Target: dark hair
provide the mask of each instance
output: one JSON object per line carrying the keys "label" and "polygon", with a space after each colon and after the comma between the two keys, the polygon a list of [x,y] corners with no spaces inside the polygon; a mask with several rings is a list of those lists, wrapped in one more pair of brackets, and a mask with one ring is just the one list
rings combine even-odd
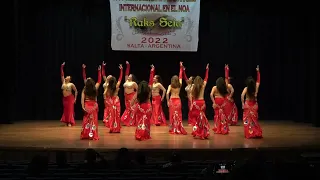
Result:
{"label": "dark hair", "polygon": [[147,82],[145,81],[141,81],[139,84],[138,88],[137,99],[139,103],[143,103],[148,101],[150,96],[150,92],[151,90]]}
{"label": "dark hair", "polygon": [[171,87],[174,88],[181,88],[181,85],[179,81],[179,77],[176,75],[174,75],[171,79]]}
{"label": "dark hair", "polygon": [[216,81],[216,86],[219,92],[222,96],[226,96],[228,93],[227,86],[224,78],[223,77],[219,77]]}
{"label": "dark hair", "polygon": [[114,95],[117,88],[116,86],[117,82],[116,78],[112,76],[109,80],[107,90],[109,96],[113,96]]}
{"label": "dark hair", "polygon": [[248,77],[246,81],[247,91],[247,96],[251,98],[255,97],[256,87],[256,83],[254,79],[252,78],[254,77],[249,76],[251,77]]}
{"label": "dark hair", "polygon": [[85,83],[84,92],[84,94],[90,98],[96,98],[97,96],[97,89],[96,89],[94,80],[92,78],[88,78]]}
{"label": "dark hair", "polygon": [[136,76],[134,74],[130,74],[132,77],[132,81],[138,83],[137,80]]}
{"label": "dark hair", "polygon": [[158,83],[162,84],[162,79],[159,75],[155,75],[156,80],[157,78]]}
{"label": "dark hair", "polygon": [[193,87],[192,96],[195,98],[199,98],[200,92],[203,84],[203,80],[200,76],[196,76],[196,78],[194,80]]}
{"label": "dark hair", "polygon": [[188,77],[191,78],[191,84],[193,84],[195,77],[193,76]]}

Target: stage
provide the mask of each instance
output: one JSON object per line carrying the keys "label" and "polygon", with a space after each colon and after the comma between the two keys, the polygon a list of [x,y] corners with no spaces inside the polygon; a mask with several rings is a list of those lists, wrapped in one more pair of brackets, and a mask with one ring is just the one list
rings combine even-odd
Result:
{"label": "stage", "polygon": [[[160,151],[173,150],[188,151],[189,156],[191,151],[199,152],[199,150],[210,152],[215,151],[235,151],[239,150],[243,152],[247,150],[277,150],[281,149],[290,150],[298,149],[303,151],[308,150],[317,151],[320,146],[320,128],[315,128],[308,124],[296,123],[285,121],[261,121],[260,123],[263,129],[263,139],[245,139],[241,122],[237,123],[240,125],[230,127],[230,133],[227,135],[222,135],[214,134],[212,130],[208,140],[195,139],[191,136],[192,126],[185,126],[188,135],[173,135],[168,133],[168,127],[162,126],[153,126],[151,129],[151,140],[141,142],[134,139],[135,127],[128,127],[122,126],[121,133],[115,134],[109,133],[109,129],[103,126],[102,120],[100,121],[99,130],[100,140],[96,141],[80,140],[81,120],[76,121],[77,125],[73,127],[68,127],[62,124],[58,120],[50,121],[44,120],[42,121],[27,121],[19,122],[9,125],[1,125],[0,138],[0,148],[2,152],[7,151],[19,151],[23,150],[34,151],[46,151],[63,150],[77,152],[83,152],[84,149],[91,148],[95,149],[100,152],[114,151],[120,148],[125,147],[132,150]],[[210,123],[211,127],[213,123],[211,119]]]}

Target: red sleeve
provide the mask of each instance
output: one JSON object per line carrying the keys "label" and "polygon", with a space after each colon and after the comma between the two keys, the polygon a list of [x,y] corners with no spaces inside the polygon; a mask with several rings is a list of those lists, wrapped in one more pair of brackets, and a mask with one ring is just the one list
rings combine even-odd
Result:
{"label": "red sleeve", "polygon": [[256,83],[260,83],[260,71],[257,71],[257,78]]}
{"label": "red sleeve", "polygon": [[122,82],[121,81],[123,77],[123,69],[121,67],[120,71],[120,75],[118,79],[118,82]]}
{"label": "red sleeve", "polygon": [[225,77],[228,81],[229,79],[229,67],[225,67]]}
{"label": "red sleeve", "polygon": [[184,77],[182,77],[184,73],[183,72],[183,66],[180,66],[179,76],[179,80],[183,78]]}
{"label": "red sleeve", "polygon": [[98,78],[97,83],[101,84],[102,79],[101,76],[101,69],[98,69]]}
{"label": "red sleeve", "polygon": [[155,71],[156,70],[152,69],[150,71],[149,81],[149,85],[152,85],[154,76],[155,75]]}
{"label": "red sleeve", "polygon": [[61,65],[60,70],[61,77],[64,77],[64,68],[63,70],[64,66],[65,65]]}
{"label": "red sleeve", "polygon": [[130,63],[126,64],[126,67],[125,76],[129,76],[130,72],[130,64],[128,64]]}
{"label": "red sleeve", "polygon": [[188,78],[184,69],[183,74],[184,77],[183,77],[185,81],[188,81]]}
{"label": "red sleeve", "polygon": [[86,72],[85,68],[82,68],[82,73],[83,79],[85,82],[87,78],[86,77]]}
{"label": "red sleeve", "polygon": [[102,75],[103,77],[106,76],[105,71],[105,64],[102,64]]}
{"label": "red sleeve", "polygon": [[206,81],[207,83],[208,78],[209,68],[206,68],[206,71],[204,81]]}

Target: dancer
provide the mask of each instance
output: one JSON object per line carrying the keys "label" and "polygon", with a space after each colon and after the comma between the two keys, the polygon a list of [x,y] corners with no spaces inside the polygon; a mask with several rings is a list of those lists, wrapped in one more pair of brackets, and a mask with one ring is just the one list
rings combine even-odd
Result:
{"label": "dancer", "polygon": [[[64,77],[64,69],[65,61],[61,66],[60,71],[61,69],[61,78],[62,86],[61,86],[63,97],[63,113],[62,117],[60,121],[64,123],[68,126],[73,126],[75,125],[74,114],[74,104],[76,103],[76,99],[78,94],[78,92],[75,85],[72,83],[71,82],[71,76]],[[74,91],[75,95],[73,95],[72,90]]]}
{"label": "dancer", "polygon": [[151,89],[146,81],[141,81],[143,82],[140,82],[138,87],[138,91],[135,95],[134,99],[131,103],[132,107],[131,107],[134,112],[135,110],[135,116],[137,123],[137,127],[135,132],[135,136],[136,140],[144,140],[151,139],[150,132],[150,123],[152,115],[152,106],[150,102],[151,93]]}
{"label": "dancer", "polygon": [[[152,110],[153,108],[152,115],[152,119],[151,123],[156,125],[157,126],[163,125],[164,126],[166,125],[166,121],[165,116],[162,109],[162,101],[164,100],[166,92],[166,90],[161,83],[162,83],[161,78],[159,75],[155,75],[155,68],[152,64],[151,67],[151,68],[149,80],[149,86],[151,87],[152,91]],[[160,90],[162,90],[162,97],[160,94]]]}
{"label": "dancer", "polygon": [[213,130],[215,134],[228,134],[229,130],[229,128],[226,115],[225,113],[226,99],[228,95],[228,92],[226,84],[224,79],[222,78],[224,77],[219,77],[216,81],[216,86],[213,87],[210,94],[211,99],[213,103],[214,113],[214,125]]}
{"label": "dancer", "polygon": [[252,77],[248,77],[246,81],[246,86],[243,91],[241,95],[242,107],[244,111],[243,114],[244,132],[245,138],[262,138],[262,130],[258,122],[258,108],[257,97],[260,84],[260,74],[259,67],[258,65],[256,69],[257,73],[257,79],[255,83],[255,81]]}
{"label": "dancer", "polygon": [[190,111],[190,107],[192,103],[192,95],[191,90],[193,86],[194,77],[192,76],[191,76],[188,78],[185,72],[185,67],[184,69],[184,74],[183,72],[185,83],[186,81],[187,86],[185,88],[186,93],[187,91],[188,105],[189,110],[188,115],[188,125],[190,125],[194,126],[196,122],[195,118],[193,117],[192,116],[192,112]]}
{"label": "dancer", "polygon": [[229,72],[229,67],[226,63],[225,68],[225,81],[227,85],[227,89],[229,94],[228,95],[226,101],[225,109],[225,113],[227,117],[227,122],[231,125],[236,125],[238,121],[238,110],[234,101],[233,97],[234,91],[233,87],[230,83]]}
{"label": "dancer", "polygon": [[[81,102],[82,108],[84,111],[84,115],[82,125],[82,129],[80,137],[80,139],[82,139],[99,140],[98,129],[98,108],[97,99],[98,89],[101,83],[101,66],[99,66],[98,71],[98,80],[96,84],[92,78],[87,78],[85,81],[85,86],[82,92],[81,98]],[[85,65],[82,66],[85,68]]]}
{"label": "dancer", "polygon": [[121,122],[123,122],[125,126],[135,126],[136,124],[135,119],[135,115],[133,110],[132,109],[131,102],[136,94],[138,87],[137,83],[135,81],[134,75],[132,74],[130,74],[130,65],[128,61],[126,61],[126,65],[125,78],[124,88],[125,104],[126,108],[121,118]]}
{"label": "dancer", "polygon": [[120,114],[121,110],[120,101],[118,95],[118,93],[122,78],[123,74],[123,69],[121,63],[119,66],[120,71],[120,75],[117,82],[116,78],[112,76],[108,82],[108,85],[105,91],[104,92],[104,96],[105,100],[110,112],[110,116],[108,124],[105,124],[105,126],[109,126],[110,130],[109,132],[112,133],[120,133],[121,126],[120,121]]}
{"label": "dancer", "polygon": [[[103,121],[106,127],[111,127],[109,126],[110,112],[109,107],[106,103],[107,101],[105,100],[105,96],[103,96],[104,98],[104,110]],[[108,75],[108,77],[106,77],[105,68],[106,65],[103,60],[102,65],[102,76],[105,82],[104,82],[103,86],[104,92],[107,88],[108,84],[108,82],[112,76],[110,75]]]}
{"label": "dancer", "polygon": [[202,139],[206,139],[209,137],[210,133],[210,126],[207,119],[205,114],[206,106],[204,98],[204,93],[208,78],[209,68],[209,64],[207,64],[205,78],[203,79],[199,76],[198,76],[194,79],[194,83],[191,91],[192,93],[192,105],[191,103],[190,111],[192,111],[192,116],[196,117],[196,122],[193,128],[192,136],[196,137],[200,137]]}
{"label": "dancer", "polygon": [[182,119],[181,101],[179,96],[180,92],[180,89],[182,85],[183,64],[181,61],[180,63],[180,68],[179,77],[175,75],[171,79],[171,83],[168,87],[168,89],[166,95],[167,102],[169,109],[169,133],[174,134],[181,134],[186,135],[187,133],[184,128],[183,126]]}

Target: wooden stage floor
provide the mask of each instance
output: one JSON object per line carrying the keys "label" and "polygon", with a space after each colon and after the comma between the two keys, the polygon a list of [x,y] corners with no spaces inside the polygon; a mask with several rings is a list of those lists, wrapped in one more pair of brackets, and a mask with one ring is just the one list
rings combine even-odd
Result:
{"label": "wooden stage floor", "polygon": [[[81,127],[81,121],[77,121],[77,125],[73,127],[67,127],[61,124],[58,120],[53,121],[28,121],[20,122],[10,125],[0,125],[0,148],[13,148],[18,149],[22,148],[49,149],[59,149],[82,150],[88,148],[93,148],[103,150],[113,150],[125,147],[131,149],[228,149],[251,148],[286,148],[305,147],[316,148],[320,147],[320,128],[315,128],[308,124],[304,124],[289,122],[269,121],[261,122],[264,138],[262,139],[245,139],[243,133],[243,126],[230,126],[230,135],[218,135],[211,132],[210,138],[207,140],[194,139],[191,135],[192,127],[188,126],[185,127],[189,135],[172,135],[168,133],[168,127],[160,127],[152,126],[151,131],[152,140],[138,142],[134,138],[135,127],[122,127],[120,134],[112,134],[108,133],[108,128],[104,127],[100,120],[99,130],[100,140],[96,141],[80,140],[79,138]],[[212,126],[212,119],[210,123]]]}

